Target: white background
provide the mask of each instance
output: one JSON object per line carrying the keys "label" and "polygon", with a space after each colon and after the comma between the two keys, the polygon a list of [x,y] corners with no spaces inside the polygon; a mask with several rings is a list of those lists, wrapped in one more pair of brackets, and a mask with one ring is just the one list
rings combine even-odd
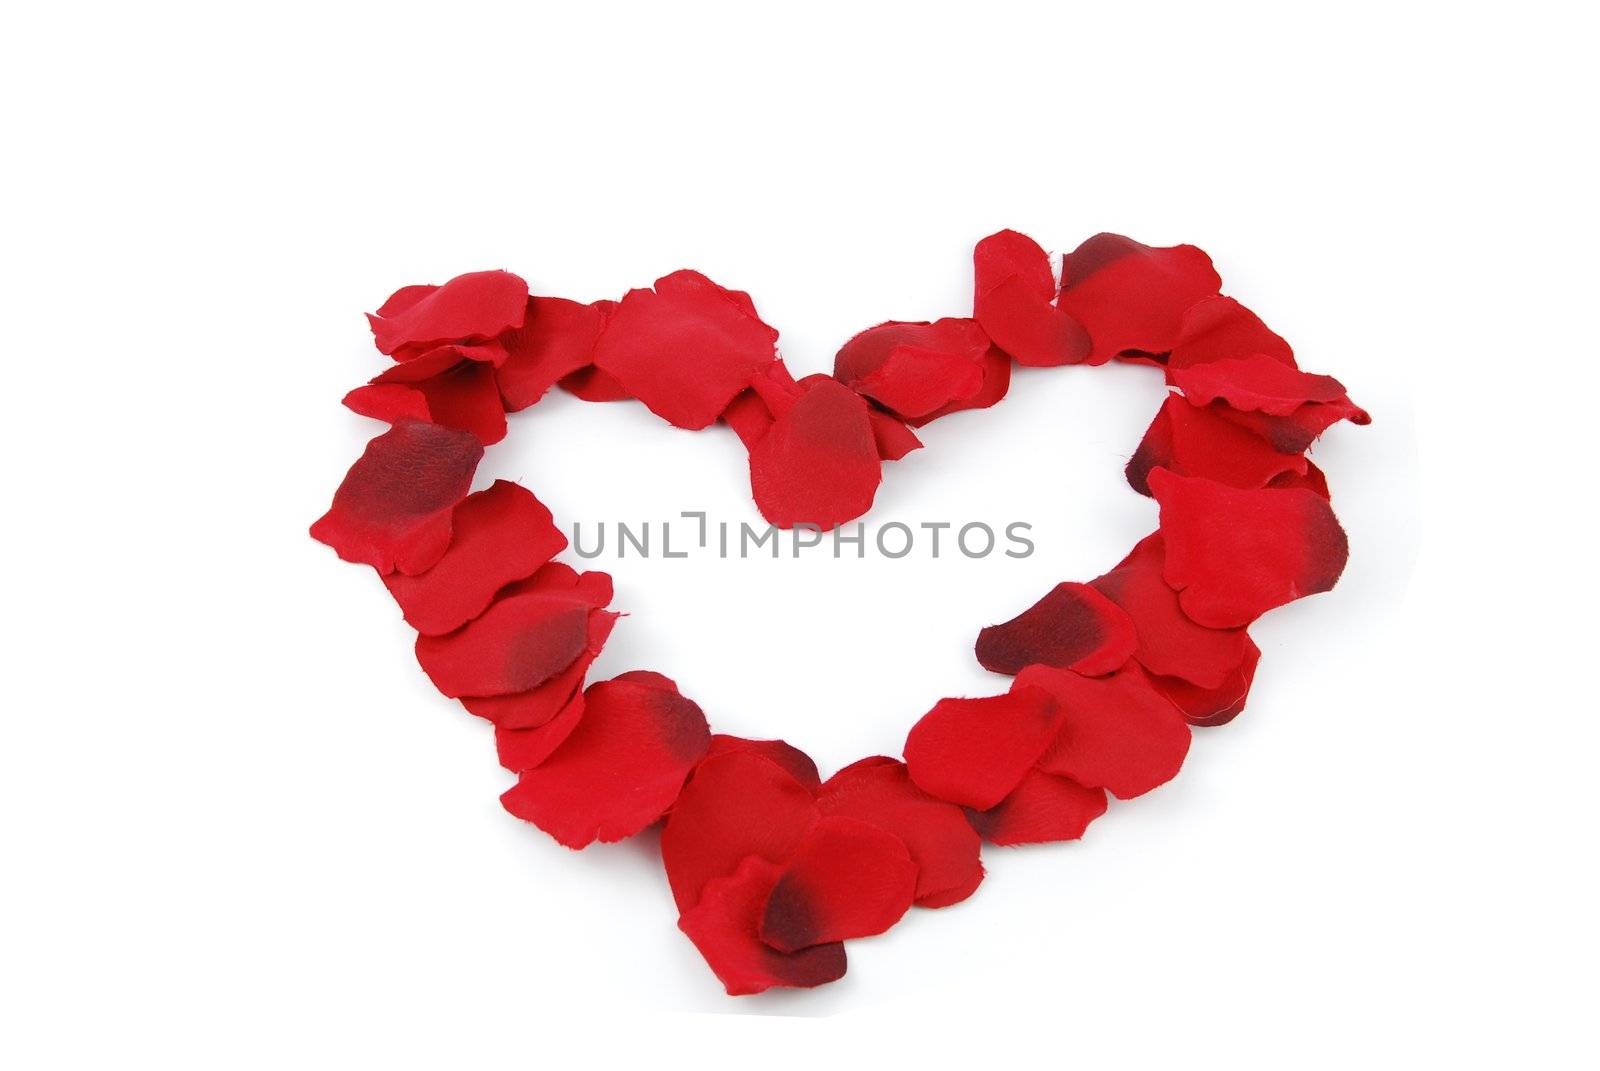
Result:
{"label": "white background", "polygon": [[[533,1066],[612,1055],[636,1065],[925,1063],[1260,1067],[1496,1063],[1593,1067],[1595,796],[1592,378],[1596,353],[1592,39],[1566,5],[793,5],[44,5],[4,16],[3,51],[6,562],[0,773],[0,1061],[10,1067]],[[817,991],[730,1001],[678,931],[652,840],[572,854],[503,812],[489,728],[431,692],[382,586],[304,535],[374,425],[339,408],[340,394],[382,367],[360,317],[398,285],[506,266],[543,292],[592,300],[689,265],[753,294],[797,374],[825,369],[847,335],[878,321],[964,314],[972,243],[1009,225],[1059,252],[1099,229],[1207,248],[1234,293],[1294,343],[1305,367],[1340,375],[1375,423],[1335,429],[1317,450],[1354,549],[1339,589],[1272,615],[1254,630],[1266,654],[1245,716],[1198,738],[1179,780],[1106,816],[1081,844],[985,853],[991,877],[971,901],[852,945],[847,979]],[[1031,560],[611,562],[625,619],[600,669],[663,669],[729,731],[789,737],[825,768],[897,746],[937,696],[999,690],[969,657],[976,627],[1009,616],[1059,579],[1095,576],[1155,522],[1119,475],[1162,390],[1148,368],[1023,374],[1001,407],[927,428],[928,449],[890,467],[873,520],[1031,521],[1040,549]],[[645,519],[690,508],[753,522],[741,450],[730,432],[677,433],[633,405],[587,406],[557,394],[519,418],[480,472],[525,480],[564,520]]]}

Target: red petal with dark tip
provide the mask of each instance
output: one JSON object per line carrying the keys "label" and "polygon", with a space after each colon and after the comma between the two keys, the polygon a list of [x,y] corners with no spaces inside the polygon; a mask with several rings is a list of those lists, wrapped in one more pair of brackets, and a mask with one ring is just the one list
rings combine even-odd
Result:
{"label": "red petal with dark tip", "polygon": [[975,287],[973,316],[996,346],[1025,366],[1043,367],[1083,362],[1090,354],[1091,341],[1083,325],[1055,305],[1056,285],[1046,251],[1031,239],[1015,231],[1005,230],[981,240],[974,251]]}
{"label": "red petal with dark tip", "polygon": [[821,788],[821,778],[814,761],[802,751],[782,740],[755,740],[722,734],[713,734],[706,758],[738,751],[749,751],[761,756],[778,765],[792,775],[814,795]]}
{"label": "red petal with dark tip", "polygon": [[427,423],[402,421],[371,441],[336,491],[329,511],[310,527],[312,537],[334,548],[342,559],[373,565],[382,575],[397,570],[413,575],[431,568],[444,554],[450,542],[452,509],[466,494],[484,446],[470,433]]}
{"label": "red petal with dark tip", "polygon": [[436,342],[487,340],[523,323],[528,295],[527,284],[520,278],[503,270],[463,274],[436,288],[409,287],[395,293],[377,313],[368,316],[378,350],[388,355],[403,347]]}
{"label": "red petal with dark tip", "polygon": [[750,453],[751,489],[762,515],[773,525],[786,529],[805,522],[827,530],[864,514],[871,506],[881,479],[881,463],[865,400],[839,383],[825,381],[812,384],[788,412],[779,417]]}
{"label": "red petal with dark tip", "polygon": [[1091,586],[1066,581],[1056,586],[1033,606],[1008,622],[983,628],[975,646],[978,662],[993,672],[1015,675],[1028,665],[1041,664],[1073,669],[1089,675],[1107,674],[1125,662],[1135,650],[1136,637],[1132,621],[1123,610]]}
{"label": "red petal with dark tip", "polygon": [[1179,771],[1190,746],[1191,732],[1180,710],[1160,692],[1137,664],[1130,664],[1109,677],[1096,678],[1046,667],[1031,667],[1018,676],[1016,685],[1041,687],[1053,695],[1062,709],[1062,726],[1050,748],[1039,761],[1039,770],[1067,777],[1088,788],[1104,788],[1122,800],[1138,796],[1172,779]]}
{"label": "red petal with dark tip", "polygon": [[510,730],[538,728],[553,719],[582,688],[588,669],[601,651],[619,615],[592,608],[588,613],[586,649],[567,668],[534,689],[502,696],[462,697],[461,702],[468,711],[488,720],[499,728]]}
{"label": "red petal with dark tip", "polygon": [[1218,687],[1239,668],[1251,643],[1244,629],[1212,629],[1196,624],[1181,608],[1178,594],[1164,580],[1165,548],[1159,531],[1143,539],[1117,567],[1091,583],[1095,588],[1125,610],[1133,621],[1137,640],[1134,657],[1151,674],[1181,678],[1204,688]]}
{"label": "red petal with dark tip", "polygon": [[1199,300],[1216,295],[1222,283],[1207,255],[1194,246],[1149,247],[1120,235],[1104,234],[1093,236],[1064,258],[1059,307],[1085,326],[1093,343],[1087,363],[1100,364],[1128,350],[1153,355],[1170,352],[1180,336],[1184,312]]}
{"label": "red petal with dark tip", "polygon": [[1333,588],[1348,558],[1348,540],[1326,500],[1306,489],[1239,490],[1210,480],[1182,477],[1158,468],[1149,475],[1150,486],[1161,508],[1161,531],[1166,549],[1164,577],[1178,591],[1181,609],[1197,623],[1214,629],[1246,626],[1266,611],[1305,596]]}
{"label": "red petal with dark tip", "polygon": [[777,865],[786,861],[819,815],[813,792],[785,767],[753,749],[742,748],[705,758],[697,767],[673,806],[661,838],[662,861],[679,911],[685,911],[698,902],[708,882],[729,875],[747,856],[756,855]]}
{"label": "red petal with dark tip", "polygon": [[1159,466],[1180,475],[1204,477],[1248,490],[1266,486],[1284,474],[1302,474],[1310,462],[1301,454],[1279,452],[1261,437],[1225,418],[1212,408],[1198,408],[1176,395],[1169,395],[1125,469],[1129,484],[1139,493],[1149,495],[1148,472]]}
{"label": "red petal with dark tip", "polygon": [[507,695],[534,689],[567,668],[586,650],[590,607],[568,595],[532,592],[499,597],[483,614],[455,632],[440,636],[420,635],[415,646],[418,661],[440,692],[450,697]]}
{"label": "red petal with dark tip", "polygon": [[889,832],[853,818],[834,816],[821,818],[802,839],[769,896],[759,931],[762,941],[783,952],[793,952],[807,947],[882,933],[899,921],[911,906],[918,872],[904,842]]}
{"label": "red petal with dark tip", "polygon": [[1071,779],[1031,769],[1020,783],[1001,803],[986,811],[968,810],[968,819],[984,840],[997,845],[1014,845],[1074,840],[1081,837],[1090,822],[1104,813],[1108,805],[1104,789],[1084,787]]}
{"label": "red petal with dark tip", "polygon": [[416,576],[389,574],[383,579],[411,626],[429,636],[450,632],[482,613],[502,586],[531,575],[567,546],[567,539],[555,528],[549,511],[525,488],[507,481],[498,481],[488,489],[468,496],[454,509],[452,541],[443,557],[430,570]]}
{"label": "red petal with dark tip", "polygon": [[585,691],[583,716],[570,736],[542,763],[521,773],[518,784],[502,795],[502,803],[510,813],[537,825],[563,845],[577,850],[596,840],[609,843],[634,835],[658,820],[673,803],[690,771],[706,752],[711,734],[698,705],[652,680],[628,680],[626,676],[592,685]]}
{"label": "red petal with dark tip", "polygon": [[515,412],[531,406],[557,383],[591,365],[596,343],[606,322],[606,307],[614,303],[587,305],[559,298],[534,297],[529,300],[526,319],[521,327],[509,331],[501,338],[509,355],[497,372],[498,385],[506,411]]}
{"label": "red petal with dark tip", "polygon": [[1300,406],[1287,416],[1277,416],[1249,410],[1238,410],[1220,401],[1209,407],[1218,415],[1262,438],[1276,450],[1286,453],[1299,453],[1307,449],[1330,427],[1345,419],[1359,426],[1371,423],[1370,415],[1346,399],[1330,403],[1308,403]]}
{"label": "red petal with dark tip", "polygon": [[948,318],[933,322],[887,322],[864,331],[847,341],[836,356],[834,377],[855,391],[870,398],[901,418],[916,418],[978,393],[984,382],[984,358],[991,345],[978,323],[970,319]]}
{"label": "red petal with dark tip", "polygon": [[779,951],[759,939],[758,932],[769,898],[781,875],[780,866],[754,854],[744,859],[734,871],[707,884],[704,898],[681,914],[678,927],[689,937],[730,995],[749,995],[777,987],[813,987],[839,979],[846,972],[846,954],[842,943],[818,945],[791,954]]}
{"label": "red petal with dark tip", "polygon": [[677,427],[699,429],[714,423],[737,394],[750,384],[752,378],[775,360],[777,332],[757,317],[747,295],[724,289],[697,272],[679,271],[657,280],[654,290],[630,290],[610,319],[595,348],[594,365],[614,378],[628,394]]}
{"label": "red petal with dark tip", "polygon": [[1293,353],[1288,343],[1269,329],[1256,315],[1232,298],[1218,295],[1198,301],[1183,311],[1177,338],[1167,361],[1167,368],[1180,369],[1215,361],[1258,355],[1267,356],[1291,368],[1295,366]]}
{"label": "red petal with dark tip", "polygon": [[1195,406],[1204,406],[1221,399],[1233,410],[1258,412],[1271,416],[1288,416],[1307,403],[1349,403],[1344,386],[1334,377],[1303,372],[1265,355],[1215,361],[1186,368],[1169,369],[1168,378]]}
{"label": "red petal with dark tip", "polygon": [[1059,726],[1060,710],[1050,694],[1039,688],[1025,688],[1002,695],[976,699],[956,698],[940,700],[910,731],[905,746],[905,760],[910,779],[924,791],[940,799],[981,810],[994,806],[1016,786],[1052,741]]}
{"label": "red petal with dark tip", "polygon": [[948,906],[969,897],[985,875],[980,859],[980,841],[960,807],[925,793],[912,782],[903,763],[883,756],[859,761],[837,772],[823,784],[817,801],[822,814],[850,817],[877,827],[901,839],[918,869],[914,896],[916,905],[930,908]]}

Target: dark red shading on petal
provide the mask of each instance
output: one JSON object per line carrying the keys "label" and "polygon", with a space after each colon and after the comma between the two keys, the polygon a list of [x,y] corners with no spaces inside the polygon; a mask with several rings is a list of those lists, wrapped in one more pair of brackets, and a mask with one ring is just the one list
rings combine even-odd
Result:
{"label": "dark red shading on petal", "polygon": [[1326,500],[1305,489],[1239,490],[1211,480],[1181,477],[1158,468],[1149,475],[1150,486],[1160,506],[1162,534],[1166,550],[1164,577],[1179,592],[1181,610],[1197,623],[1214,629],[1244,626],[1271,609],[1307,595],[1332,589],[1348,558],[1348,540]]}
{"label": "dark red shading on petal", "polygon": [[882,933],[899,921],[912,904],[918,869],[901,838],[872,825],[849,817],[835,816],[822,818],[804,835],[767,900],[759,933],[763,942],[783,952]]}
{"label": "dark red shading on petal", "polygon": [[883,756],[859,761],[837,772],[823,784],[817,801],[822,814],[855,818],[893,834],[904,843],[918,869],[913,900],[919,906],[933,908],[951,905],[972,895],[985,875],[980,859],[980,841],[960,807],[925,793],[911,781],[904,763]]}
{"label": "dark red shading on petal", "polygon": [[1358,425],[1370,424],[1370,414],[1346,400],[1332,403],[1309,403],[1302,405],[1286,416],[1274,416],[1255,411],[1238,411],[1220,400],[1210,407],[1213,412],[1264,439],[1276,450],[1287,453],[1299,453],[1309,448],[1328,428],[1342,420],[1348,420]]}
{"label": "dark red shading on petal", "polygon": [[908,775],[919,788],[937,798],[981,810],[992,807],[1006,796],[1049,745],[1059,727],[1060,711],[1050,694],[1039,688],[1025,688],[1002,695],[975,699],[951,698],[940,700],[910,731],[904,748]]}
{"label": "dark red shading on petal", "polygon": [[516,774],[542,764],[570,736],[582,719],[585,708],[584,694],[574,692],[552,718],[537,726],[525,728],[508,728],[498,725],[495,732],[497,756],[502,766]]}
{"label": "dark red shading on petal", "polygon": [[753,496],[764,518],[781,529],[805,523],[827,530],[869,511],[881,479],[881,464],[866,401],[839,383],[825,381],[812,384],[787,413],[780,416],[762,439],[749,452]]}
{"label": "dark red shading on petal", "polygon": [[1089,585],[1064,581],[1026,611],[1007,622],[986,627],[980,632],[975,649],[979,663],[993,672],[1014,675],[1033,663],[1073,669],[1091,675],[1107,674],[1129,659],[1136,647],[1136,637],[1132,621],[1121,608]]}
{"label": "dark red shading on petal", "polygon": [[988,810],[967,812],[969,820],[984,840],[997,845],[1014,845],[1074,840],[1081,837],[1090,822],[1104,813],[1108,805],[1104,789],[1084,787],[1071,779],[1034,769],[1029,771],[1016,788],[999,804]]}
{"label": "dark red shading on petal", "polygon": [[1185,476],[1199,476],[1247,489],[1264,487],[1284,474],[1302,474],[1310,462],[1300,453],[1281,453],[1259,436],[1223,417],[1213,408],[1198,408],[1176,395],[1169,394],[1125,470],[1129,484],[1141,494],[1149,495],[1148,472],[1157,466]]}
{"label": "dark red shading on petal", "polygon": [[1202,687],[1176,677],[1152,677],[1152,684],[1178,707],[1190,724],[1200,726],[1214,726],[1228,723],[1244,709],[1260,656],[1259,648],[1247,636],[1245,654],[1240,664],[1231,671],[1220,684],[1213,687]]}
{"label": "dark red shading on petal", "polygon": [[711,880],[702,899],[682,913],[678,926],[692,941],[730,995],[749,995],[775,987],[813,987],[842,978],[847,966],[843,943],[817,945],[792,953],[781,952],[762,941],[757,934],[773,889],[778,884],[782,868],[766,859],[751,854],[726,876]]}
{"label": "dark red shading on petal", "polygon": [[503,270],[463,274],[436,288],[409,287],[395,293],[377,313],[368,316],[378,350],[390,355],[402,347],[434,342],[485,340],[522,324],[528,297],[527,284],[520,278]]}
{"label": "dark red shading on petal", "polygon": [[567,546],[567,540],[554,525],[549,511],[525,488],[503,479],[485,490],[468,496],[454,508],[452,541],[443,557],[430,569],[420,575],[387,574],[383,579],[409,624],[423,634],[436,635],[452,631],[483,612],[502,586],[531,575]]}
{"label": "dark red shading on petal", "polygon": [[1013,230],[1003,230],[980,241],[974,251],[975,288],[974,295],[974,318],[997,347],[1025,366],[1044,367],[1083,362],[1090,354],[1091,341],[1083,325],[1055,305],[1056,284],[1046,251],[1031,239]]}
{"label": "dark red shading on petal", "polygon": [[421,573],[434,565],[446,551],[451,538],[451,510],[466,495],[484,446],[470,433],[428,423],[401,421],[369,442],[335,493],[330,510],[309,529],[312,537],[332,547],[343,560],[373,565],[382,575],[397,570],[410,574]]}
{"label": "dark red shading on petal", "polygon": [[786,861],[819,815],[813,792],[786,768],[754,749],[739,748],[706,758],[698,765],[673,806],[661,836],[662,859],[673,895],[681,913],[698,903],[708,882],[731,874],[747,856],[756,855],[776,865]]}
{"label": "dark red shading on petal", "polygon": [[675,426],[696,430],[714,423],[733,399],[766,366],[774,362],[777,332],[757,317],[747,295],[722,288],[697,272],[679,271],[657,280],[654,290],[631,290],[617,307],[594,349],[594,365],[610,375],[633,397]]}
{"label": "dark red shading on petal", "polygon": [[[1344,386],[1334,377],[1303,372],[1266,355],[1220,360],[1185,368],[1169,369],[1168,378],[1197,407],[1224,399],[1230,408],[1241,411],[1255,411],[1271,416],[1288,416],[1307,403],[1349,403]],[[1370,422],[1357,419],[1356,423]]]}
{"label": "dark red shading on petal", "polygon": [[451,369],[464,362],[470,362],[498,368],[509,355],[498,339],[479,343],[459,343],[431,344],[425,349],[406,351],[396,355],[397,360],[405,358],[373,379],[371,383],[415,384]]}
{"label": "dark red shading on petal", "polygon": [[1244,629],[1211,629],[1197,624],[1181,610],[1178,594],[1164,580],[1165,548],[1160,532],[1147,536],[1113,569],[1091,583],[1093,587],[1124,609],[1133,621],[1137,640],[1134,657],[1151,674],[1181,678],[1204,688],[1216,688],[1237,671],[1251,643]]}
{"label": "dark red shading on petal", "polygon": [[1288,343],[1268,328],[1254,313],[1232,298],[1218,295],[1198,301],[1183,311],[1177,338],[1166,363],[1169,369],[1181,369],[1216,361],[1263,354],[1291,368],[1295,365],[1293,353]]}
{"label": "dark red shading on petal", "polygon": [[584,304],[560,298],[531,297],[525,321],[521,327],[509,331],[502,337],[509,356],[497,372],[498,385],[506,412],[516,412],[531,406],[560,381],[581,371],[591,364],[595,345],[606,322],[607,308],[614,303]]}
{"label": "dark red shading on petal", "polygon": [[[775,419],[786,415],[806,392],[807,387],[796,381],[781,359],[767,366],[751,380],[751,388],[760,398]],[[833,378],[825,375],[807,376],[808,384]]]}
{"label": "dark red shading on petal", "polygon": [[1206,253],[1193,246],[1149,247],[1122,236],[1103,233],[1090,238],[1063,259],[1062,287],[1057,306],[1086,327],[1093,342],[1088,364],[1102,364],[1126,350],[1158,355],[1170,351],[1179,338],[1184,312],[1199,300],[1216,295],[1222,283]]}
{"label": "dark red shading on petal", "polygon": [[711,735],[698,705],[655,681],[620,678],[591,685],[585,692],[583,716],[570,736],[542,763],[521,773],[518,784],[502,795],[502,803],[511,814],[534,823],[568,848],[580,849],[595,840],[610,843],[634,835],[659,819],[671,806],[690,771],[706,752]]}
{"label": "dark red shading on petal", "polygon": [[1085,787],[1106,789],[1121,800],[1136,797],[1163,784],[1177,775],[1191,743],[1191,732],[1180,710],[1156,688],[1140,666],[1131,662],[1113,675],[1097,678],[1042,666],[1030,667],[1017,677],[1017,686],[1037,686],[1051,693],[1062,708],[1062,724],[1057,736],[1038,764],[1041,771],[1070,778]]}
{"label": "dark red shading on petal", "polygon": [[460,701],[468,711],[508,730],[538,728],[553,719],[582,688],[588,669],[601,651],[619,615],[593,608],[588,613],[586,648],[576,659],[558,674],[531,690],[499,696],[463,696]]}
{"label": "dark red shading on petal", "polygon": [[912,427],[919,428],[939,418],[956,412],[990,408],[1004,398],[1008,392],[1012,375],[1012,358],[997,347],[991,346],[983,360],[983,381],[977,392],[965,398],[960,399],[922,416],[911,418],[906,422]]}
{"label": "dark red shading on petal", "polygon": [[534,689],[570,666],[586,649],[590,609],[580,600],[558,594],[531,592],[499,597],[483,614],[455,632],[440,636],[420,635],[415,646],[418,661],[440,692],[450,697],[507,695]]}
{"label": "dark red shading on petal", "polygon": [[748,751],[759,755],[778,765],[791,774],[814,795],[821,787],[821,778],[814,761],[802,751],[782,740],[754,740],[723,734],[713,734],[706,758],[737,751]]}
{"label": "dark red shading on petal", "polygon": [[948,318],[933,322],[888,322],[868,329],[849,339],[836,355],[834,378],[904,419],[920,417],[978,392],[984,383],[984,358],[990,347],[989,339],[972,319]]}

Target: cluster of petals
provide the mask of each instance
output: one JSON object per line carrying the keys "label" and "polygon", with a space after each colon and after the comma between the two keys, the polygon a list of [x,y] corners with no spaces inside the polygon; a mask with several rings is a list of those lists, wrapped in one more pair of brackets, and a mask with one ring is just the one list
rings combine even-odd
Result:
{"label": "cluster of petals", "polygon": [[[1224,724],[1243,710],[1260,655],[1247,630],[1262,614],[1338,582],[1349,547],[1309,448],[1333,424],[1370,421],[1333,377],[1301,371],[1289,344],[1228,295],[1208,255],[1193,246],[1151,247],[1114,234],[1095,235],[1053,265],[1044,248],[1016,231],[1001,231],[977,244],[971,315],[871,326],[841,346],[831,375],[792,376],[751,296],[684,269],[612,302],[534,296],[518,275],[490,270],[396,291],[368,319],[386,368],[344,399],[352,410],[390,425],[368,443],[310,532],[348,561],[372,566],[416,635],[416,660],[437,689],[492,725],[499,762],[515,777],[502,805],[574,850],[661,827],[661,854],[681,928],[731,995],[824,984],[846,972],[845,943],[886,931],[918,908],[945,908],[974,894],[984,877],[980,847],[1079,839],[1110,804],[1149,792],[1179,773],[1194,727]],[[714,735],[701,708],[662,673],[638,670],[591,682],[590,669],[618,623],[610,576],[557,562],[568,543],[546,507],[527,488],[505,480],[471,491],[484,448],[506,436],[507,419],[557,387],[590,402],[634,400],[678,428],[729,426],[747,452],[753,501],[773,525],[833,528],[870,510],[887,463],[922,447],[917,430],[957,412],[994,407],[1009,391],[1014,366],[1098,365],[1115,360],[1154,366],[1170,389],[1125,468],[1131,488],[1154,499],[1159,525],[1110,570],[1085,582],[1065,580],[975,638],[976,661],[1012,682],[998,695],[940,698],[910,729],[900,758],[870,756],[822,779],[812,760],[788,742]]]}

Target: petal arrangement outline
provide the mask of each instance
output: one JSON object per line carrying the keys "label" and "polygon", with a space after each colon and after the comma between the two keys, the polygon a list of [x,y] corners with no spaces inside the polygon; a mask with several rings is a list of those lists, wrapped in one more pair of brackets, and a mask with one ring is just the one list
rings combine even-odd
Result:
{"label": "petal arrangement outline", "polygon": [[[884,932],[918,908],[944,908],[970,897],[984,880],[981,846],[1077,840],[1111,803],[1147,793],[1179,773],[1194,727],[1222,725],[1244,709],[1260,653],[1247,630],[1264,612],[1335,585],[1350,551],[1309,448],[1333,424],[1371,421],[1333,377],[1301,371],[1290,346],[1222,287],[1209,255],[1194,246],[1151,247],[1119,235],[1097,234],[1061,258],[1059,275],[1038,242],[1008,229],[977,243],[972,315],[870,326],[840,347],[833,374],[794,379],[751,296],[684,269],[615,300],[584,302],[530,293],[522,277],[497,269],[399,289],[368,316],[376,348],[392,363],[344,401],[354,412],[388,423],[348,472],[310,534],[349,561],[373,567],[417,634],[416,658],[438,689],[493,725],[498,759],[518,780],[501,798],[506,809],[573,849],[624,839],[660,823],[662,860],[684,932],[730,995],[821,985],[846,973],[845,942]],[[772,525],[834,528],[869,511],[887,464],[923,446],[914,429],[957,412],[994,407],[1010,390],[1013,366],[1100,365],[1113,360],[1154,366],[1171,388],[1125,470],[1129,487],[1159,504],[1159,527],[1099,578],[1061,582],[1012,618],[976,632],[974,658],[1013,683],[997,695],[941,698],[910,728],[901,758],[868,756],[822,779],[812,759],[787,742],[715,735],[704,712],[669,677],[646,669],[588,682],[588,670],[616,626],[611,577],[555,561],[567,544],[549,511],[529,490],[508,480],[468,493],[484,448],[506,436],[507,418],[557,388],[593,403],[634,399],[671,424],[691,431],[726,423],[748,453],[752,499]]]}

